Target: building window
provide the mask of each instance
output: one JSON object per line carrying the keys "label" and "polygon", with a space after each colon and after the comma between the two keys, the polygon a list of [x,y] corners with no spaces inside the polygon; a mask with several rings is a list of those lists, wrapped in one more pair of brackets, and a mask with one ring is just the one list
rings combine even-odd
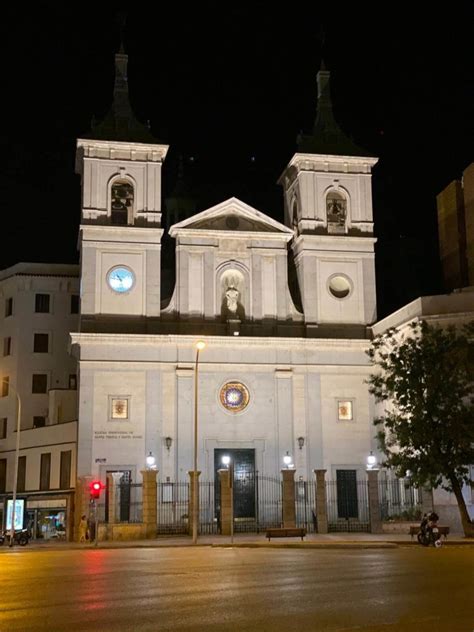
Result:
{"label": "building window", "polygon": [[69,489],[71,481],[71,461],[72,453],[69,449],[69,451],[62,451],[60,461],[60,489]]}
{"label": "building window", "polygon": [[47,374],[33,374],[32,379],[32,393],[37,394],[43,393],[47,393]]}
{"label": "building window", "polygon": [[5,493],[6,489],[6,475],[7,463],[7,459],[0,459],[0,493]]}
{"label": "building window", "polygon": [[34,347],[33,351],[36,353],[48,353],[49,349],[49,334],[43,333],[34,333]]}
{"label": "building window", "polygon": [[132,222],[132,213],[134,197],[134,193],[133,186],[127,181],[120,180],[113,183],[111,190],[111,223],[114,225],[126,225]]}
{"label": "building window", "polygon": [[35,313],[50,313],[50,294],[35,294]]}
{"label": "building window", "polygon": [[9,394],[9,376],[3,377],[1,389],[2,397],[7,397]]}
{"label": "building window", "polygon": [[73,314],[78,314],[79,312],[79,295],[71,295],[70,309],[70,313]]}
{"label": "building window", "polygon": [[5,317],[8,317],[12,315],[13,313],[13,299],[12,297],[5,299]]}
{"label": "building window", "polygon": [[11,354],[11,345],[12,341],[11,337],[5,337],[3,340],[3,355],[6,356],[10,356]]}
{"label": "building window", "polygon": [[77,378],[76,374],[70,374],[69,377],[69,389],[72,390],[77,390]]}
{"label": "building window", "polygon": [[338,400],[338,420],[343,421],[353,421],[353,402],[350,400]]}
{"label": "building window", "polygon": [[7,419],[6,417],[4,418],[0,418],[0,439],[5,439],[7,435]]}
{"label": "building window", "polygon": [[51,457],[51,453],[41,453],[40,470],[40,490],[49,490],[50,486],[50,475]]}
{"label": "building window", "polygon": [[129,418],[129,397],[110,397],[110,419],[120,419],[125,420]]}
{"label": "building window", "polygon": [[45,426],[46,424],[46,417],[44,416],[33,416],[33,428],[40,428]]}
{"label": "building window", "polygon": [[20,456],[18,462],[17,490],[19,492],[24,492],[26,488],[26,456]]}

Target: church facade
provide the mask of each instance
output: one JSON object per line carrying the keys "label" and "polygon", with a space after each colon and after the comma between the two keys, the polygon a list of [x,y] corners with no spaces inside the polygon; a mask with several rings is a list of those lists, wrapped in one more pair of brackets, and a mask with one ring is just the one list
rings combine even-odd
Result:
{"label": "church facade", "polygon": [[[161,169],[168,147],[146,139],[135,142],[130,135],[106,138],[106,126],[77,142],[77,171],[81,174],[83,199],[79,241],[80,253],[81,307],[79,331],[71,333],[71,351],[78,361],[79,395],[77,475],[106,478],[108,472],[123,472],[126,480],[138,481],[150,452],[163,480],[182,481],[193,468],[194,428],[197,413],[197,460],[202,479],[213,480],[224,451],[234,455],[237,476],[257,471],[276,478],[289,455],[299,478],[309,480],[314,469],[326,469],[331,480],[348,471],[353,480],[365,480],[366,457],[374,447],[373,403],[365,385],[370,369],[367,355],[371,325],[376,321],[376,305],[371,186],[371,169],[378,160],[356,151],[332,119],[328,71],[320,70],[318,116],[312,136],[304,137],[280,178],[285,211],[283,224],[234,197],[170,226],[169,233],[176,243],[176,281],[173,295],[163,301],[161,289]],[[115,90],[116,122],[125,101],[125,55],[117,55],[117,73]],[[196,344],[200,341],[205,345],[198,355]]]}

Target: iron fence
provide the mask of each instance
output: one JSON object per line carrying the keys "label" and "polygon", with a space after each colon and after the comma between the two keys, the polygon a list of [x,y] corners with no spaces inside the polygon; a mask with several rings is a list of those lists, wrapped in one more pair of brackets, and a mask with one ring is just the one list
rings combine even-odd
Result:
{"label": "iron fence", "polygon": [[168,482],[157,482],[157,530],[158,534],[183,534],[188,532],[188,524],[189,482],[178,482],[174,483]]}
{"label": "iron fence", "polygon": [[295,499],[296,521],[296,526],[299,527],[305,528],[308,533],[316,531],[316,490],[314,481],[308,481],[300,480],[295,482]]}
{"label": "iron fence", "polygon": [[342,478],[335,481],[326,481],[328,524],[328,530],[331,532],[369,532],[370,530],[368,487],[367,481],[350,480],[349,484]]}
{"label": "iron fence", "polygon": [[379,480],[379,487],[380,513],[382,520],[417,520],[421,519],[422,513],[422,493],[420,489],[412,485],[408,478],[401,479]]}
{"label": "iron fence", "polygon": [[[234,479],[234,533],[257,532],[282,525],[282,482],[277,478],[261,476],[257,472],[253,475]],[[326,482],[328,530],[332,532],[370,532],[368,485],[367,480],[357,480],[351,473]],[[190,532],[191,517],[189,515],[190,482],[157,482],[157,534],[184,534]],[[417,519],[421,510],[421,490],[415,488],[407,479],[379,481],[380,514],[382,519]],[[143,518],[142,484],[124,483],[117,486],[114,509],[107,500],[97,506],[99,522],[108,522],[113,510],[115,523],[139,523]],[[220,485],[218,481],[199,481],[199,533],[203,535],[220,534]],[[297,480],[295,484],[295,503],[296,525],[305,528],[308,533],[317,531],[316,516],[316,486],[314,481]]]}

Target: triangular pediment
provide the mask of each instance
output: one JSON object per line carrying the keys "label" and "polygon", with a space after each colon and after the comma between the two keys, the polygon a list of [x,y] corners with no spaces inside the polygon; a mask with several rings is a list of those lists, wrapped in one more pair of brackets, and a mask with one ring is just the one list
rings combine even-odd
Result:
{"label": "triangular pediment", "polygon": [[231,198],[172,226],[169,231],[171,236],[183,231],[221,231],[231,233],[276,233],[288,238],[293,236],[293,231],[289,228],[236,198]]}

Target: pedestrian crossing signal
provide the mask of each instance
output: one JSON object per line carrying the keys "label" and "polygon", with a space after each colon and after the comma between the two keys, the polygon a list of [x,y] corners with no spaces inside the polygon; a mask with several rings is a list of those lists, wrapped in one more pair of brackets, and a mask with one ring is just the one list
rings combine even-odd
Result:
{"label": "pedestrian crossing signal", "polygon": [[102,483],[101,481],[92,481],[90,484],[90,493],[91,499],[99,499],[102,491],[105,487]]}

